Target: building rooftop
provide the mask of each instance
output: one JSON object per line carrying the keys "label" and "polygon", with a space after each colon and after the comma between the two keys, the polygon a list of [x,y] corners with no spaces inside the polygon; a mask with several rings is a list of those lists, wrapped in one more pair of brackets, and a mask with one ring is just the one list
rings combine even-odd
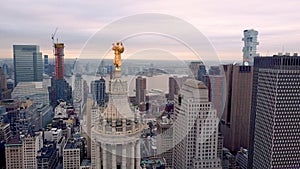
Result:
{"label": "building rooftop", "polygon": [[17,134],[9,140],[5,146],[10,146],[22,144],[22,140],[21,142],[19,135]]}
{"label": "building rooftop", "polygon": [[56,146],[54,142],[46,142],[44,146],[44,147],[41,148],[38,152],[37,158],[49,158],[52,154],[55,150],[56,152]]}
{"label": "building rooftop", "polygon": [[149,167],[149,169],[156,168],[164,168],[165,164],[166,163],[164,159],[160,158],[152,157],[154,158],[145,159],[141,161],[141,167],[148,169]]}
{"label": "building rooftop", "polygon": [[70,138],[67,142],[64,148],[65,149],[79,149],[79,147],[80,149],[79,144],[76,143],[80,140],[78,139]]}
{"label": "building rooftop", "polygon": [[207,89],[206,85],[201,81],[200,81],[193,79],[188,79],[184,84],[191,87],[198,89]]}
{"label": "building rooftop", "polygon": [[81,161],[81,166],[91,166],[91,160],[85,159],[83,159],[82,163]]}

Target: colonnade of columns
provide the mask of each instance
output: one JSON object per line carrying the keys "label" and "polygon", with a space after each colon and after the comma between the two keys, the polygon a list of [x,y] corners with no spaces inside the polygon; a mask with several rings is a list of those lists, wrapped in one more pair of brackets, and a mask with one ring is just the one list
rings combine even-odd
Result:
{"label": "colonnade of columns", "polygon": [[[121,156],[121,169],[138,169],[140,168],[140,142],[138,141],[125,145],[122,145]],[[108,158],[108,144],[102,144],[101,149],[101,156],[102,160],[100,160],[100,164],[102,161],[102,165],[104,169],[108,168],[108,166],[111,166],[112,168],[113,169],[117,169],[117,146],[115,145],[111,145],[111,159]],[[129,164],[127,164],[128,160],[127,161],[128,157],[130,160]],[[130,148],[128,149],[127,150],[127,145]],[[107,163],[111,163],[111,165],[110,165]],[[129,151],[129,152],[126,151],[130,150]],[[129,158],[128,156],[129,154]]]}

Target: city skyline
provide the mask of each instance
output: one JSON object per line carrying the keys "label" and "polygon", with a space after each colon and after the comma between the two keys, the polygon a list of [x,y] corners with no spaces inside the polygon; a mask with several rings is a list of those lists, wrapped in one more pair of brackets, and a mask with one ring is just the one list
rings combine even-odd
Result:
{"label": "city skyline", "polygon": [[[41,2],[27,1],[12,1],[4,3],[0,8],[1,13],[0,18],[1,22],[0,35],[0,58],[12,58],[12,44],[33,44],[40,45],[42,52],[51,56],[52,51],[51,35],[58,26],[57,38],[66,44],[66,58],[75,58],[80,57],[81,50],[88,39],[99,30],[108,24],[121,18],[141,13],[160,13],[177,17],[188,22],[194,26],[207,37],[214,47],[218,55],[221,60],[241,60],[243,43],[242,40],[244,29],[254,29],[259,32],[258,39],[260,43],[258,47],[258,53],[263,56],[273,54],[280,52],[299,52],[298,48],[300,32],[300,25],[295,22],[299,18],[295,7],[300,3],[296,1],[289,1],[289,3],[284,3],[279,1],[265,2],[254,0],[255,1],[242,2],[233,0],[219,5],[214,1],[207,2],[203,1],[181,2],[171,1],[137,2],[133,3],[128,0],[121,3],[114,1],[110,3],[93,1],[88,3],[77,1],[67,2],[64,4],[57,1],[45,1]],[[161,45],[170,45],[169,42],[165,42]],[[68,5],[68,8],[62,8],[63,5]],[[136,48],[144,48],[141,45]],[[190,56],[184,56],[187,60]],[[18,6],[14,6],[17,2]]]}
{"label": "city skyline", "polygon": [[296,8],[300,5],[300,1],[291,0],[287,3],[277,0],[263,2],[258,0],[244,1],[233,0],[221,1],[192,0],[188,1],[153,0],[155,1],[112,0],[108,2],[96,1],[67,0],[63,1],[51,0],[37,1],[12,0],[1,4],[0,11],[0,153],[0,168],[112,169],[253,169],[300,168],[300,53],[300,24],[296,22],[300,17]]}

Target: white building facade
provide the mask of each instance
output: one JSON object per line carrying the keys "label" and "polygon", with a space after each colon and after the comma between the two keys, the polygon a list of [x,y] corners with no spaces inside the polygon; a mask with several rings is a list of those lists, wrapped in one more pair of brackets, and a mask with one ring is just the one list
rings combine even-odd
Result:
{"label": "white building facade", "polygon": [[92,147],[91,154],[92,164],[92,168],[98,169],[99,168],[106,168],[115,169],[119,168],[124,169],[136,169],[140,168],[140,138],[142,127],[137,112],[132,111],[128,103],[127,88],[128,90],[127,81],[121,79],[120,72],[116,72],[115,76],[109,83],[109,101],[106,108],[99,115],[99,120],[95,122],[95,124],[91,131],[92,131]]}
{"label": "white building facade", "polygon": [[260,56],[259,55],[257,52],[257,45],[259,45],[259,42],[257,41],[258,31],[251,29],[248,30],[244,30],[244,38],[241,40],[244,42],[244,46],[242,52],[243,50],[243,62],[246,63],[246,62],[251,65],[253,65],[254,61],[254,57]]}
{"label": "white building facade", "polygon": [[216,111],[212,109],[211,101],[209,102],[208,94],[208,90],[203,82],[192,79],[188,79],[184,84],[177,98],[175,98],[175,111],[173,135],[173,168],[176,169],[183,169],[181,168],[194,169],[206,168],[213,169],[221,169],[221,164],[220,160],[217,155],[218,149],[218,124],[219,120],[217,117]]}

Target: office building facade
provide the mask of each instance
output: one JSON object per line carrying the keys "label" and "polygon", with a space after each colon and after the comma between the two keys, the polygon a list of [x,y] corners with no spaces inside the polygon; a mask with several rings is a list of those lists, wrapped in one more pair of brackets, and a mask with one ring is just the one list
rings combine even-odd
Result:
{"label": "office building facade", "polygon": [[251,104],[252,82],[253,66],[238,65],[234,65],[230,64],[231,65],[223,65],[226,81],[226,99],[224,111],[222,115],[221,124],[221,131],[224,137],[224,147],[228,148],[231,151],[237,152],[242,147],[248,148],[249,140],[249,128],[250,124]]}
{"label": "office building facade", "polygon": [[102,76],[99,80],[92,81],[91,84],[91,92],[93,96],[93,98],[97,103],[99,105],[104,106],[107,100],[106,93],[106,85],[105,80]]}
{"label": "office building facade", "polygon": [[15,74],[14,75],[15,81],[15,85],[17,85],[19,81],[20,82],[41,81],[43,80],[43,63],[42,54],[40,51],[39,46],[35,45],[13,45],[14,66],[14,70]]}
{"label": "office building facade", "polygon": [[173,168],[176,169],[188,168],[189,169],[198,169],[202,168],[219,169],[221,168],[221,162],[218,156],[218,125],[219,121],[216,115],[216,111],[211,108],[211,104],[208,97],[208,90],[204,83],[193,79],[188,79],[184,84],[181,90],[179,95],[175,101],[175,109],[174,116],[175,116],[173,133]]}
{"label": "office building facade", "polygon": [[264,168],[268,169],[283,168],[300,168],[300,144],[299,140],[300,136],[300,106],[300,58],[295,53],[295,56],[286,55],[282,56],[275,55],[270,57],[255,57],[254,62],[253,87],[252,98],[251,118],[250,141],[248,167],[252,169]]}
{"label": "office building facade", "polygon": [[146,78],[141,76],[140,76],[136,78],[136,105],[138,105],[140,109],[141,111],[144,103],[145,105],[146,99]]}

